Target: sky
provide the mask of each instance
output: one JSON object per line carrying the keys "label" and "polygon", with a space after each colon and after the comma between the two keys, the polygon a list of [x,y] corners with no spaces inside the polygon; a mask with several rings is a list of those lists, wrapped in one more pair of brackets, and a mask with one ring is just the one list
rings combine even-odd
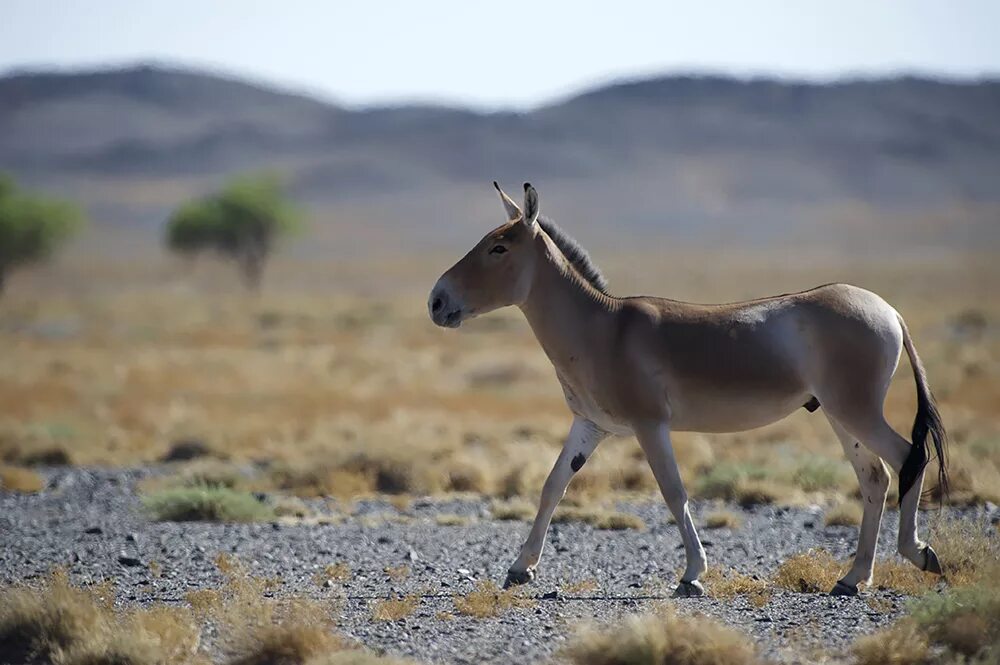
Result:
{"label": "sky", "polygon": [[417,101],[453,103],[488,108],[526,108],[613,80],[675,72],[762,75],[815,79],[914,73],[964,78],[1000,75],[1000,2],[989,0],[781,0],[676,2],[619,0],[560,2],[509,0],[503,2],[414,0],[400,2],[209,0],[3,0],[0,11],[0,71],[58,68],[82,69],[147,61],[206,68],[277,85],[353,106]]}

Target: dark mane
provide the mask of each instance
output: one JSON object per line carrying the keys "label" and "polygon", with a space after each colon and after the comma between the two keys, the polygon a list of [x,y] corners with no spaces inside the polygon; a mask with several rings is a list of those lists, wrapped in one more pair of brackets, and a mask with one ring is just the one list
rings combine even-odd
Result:
{"label": "dark mane", "polygon": [[587,282],[602,293],[607,294],[607,281],[599,269],[592,261],[586,250],[581,247],[577,241],[570,236],[550,219],[540,215],[537,220],[541,227],[557,246],[571,264]]}

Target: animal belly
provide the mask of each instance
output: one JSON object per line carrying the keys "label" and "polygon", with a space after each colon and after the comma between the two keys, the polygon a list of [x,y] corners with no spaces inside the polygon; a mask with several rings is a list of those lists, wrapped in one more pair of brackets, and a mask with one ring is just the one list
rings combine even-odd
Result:
{"label": "animal belly", "polygon": [[739,432],[764,426],[775,422],[789,415],[806,403],[811,396],[795,394],[780,396],[727,396],[717,395],[691,399],[672,400],[671,429],[675,431],[691,431],[711,433]]}

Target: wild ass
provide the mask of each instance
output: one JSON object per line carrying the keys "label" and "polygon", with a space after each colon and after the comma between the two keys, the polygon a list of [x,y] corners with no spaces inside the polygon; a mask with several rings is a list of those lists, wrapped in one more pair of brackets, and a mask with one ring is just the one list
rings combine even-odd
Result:
{"label": "wild ass", "polygon": [[[535,577],[550,520],[571,479],[608,434],[637,436],[664,498],[679,526],[688,564],[674,595],[699,596],[705,592],[698,578],[706,569],[706,558],[693,521],[671,443],[671,431],[736,432],[770,424],[803,407],[811,411],[822,408],[857,475],[864,507],[857,551],[851,570],[830,590],[833,595],[857,595],[859,583],[871,584],[878,534],[890,480],[886,462],[899,474],[900,513],[898,551],[920,569],[941,574],[936,552],[917,537],[917,511],[931,439],[940,464],[940,487],[946,488],[945,432],[921,363],[902,317],[883,299],[867,290],[844,284],[830,284],[807,291],[730,304],[703,305],[645,296],[622,298],[609,295],[605,280],[583,249],[554,223],[539,215],[538,195],[526,182],[523,211],[495,182],[509,221],[489,233],[437,281],[428,300],[429,315],[435,324],[455,329],[466,319],[509,305],[518,305],[555,369],[574,419],[565,443],[544,485],[536,518],[517,559],[508,570],[507,585],[526,583]],[[911,444],[889,427],[883,415],[883,402],[903,347],[907,351],[916,381],[917,409]]]}

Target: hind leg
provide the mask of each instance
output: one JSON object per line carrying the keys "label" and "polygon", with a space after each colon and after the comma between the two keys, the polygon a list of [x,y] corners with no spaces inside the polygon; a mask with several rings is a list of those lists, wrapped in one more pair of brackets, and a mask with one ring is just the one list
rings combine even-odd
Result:
{"label": "hind leg", "polygon": [[859,481],[863,506],[863,516],[859,534],[857,550],[852,567],[831,591],[831,595],[855,595],[858,591],[857,587],[858,583],[871,584],[879,530],[890,481],[890,475],[884,463],[880,458],[849,435],[840,424],[828,416],[831,425],[842,445]]}
{"label": "hind leg", "polygon": [[[912,446],[888,425],[881,412],[881,407],[874,411],[870,410],[866,413],[862,411],[834,407],[829,413],[848,433],[866,446],[876,455],[884,460],[898,474]],[[920,569],[941,574],[941,569],[936,555],[931,547],[919,540],[917,529],[917,513],[922,490],[923,473],[920,473],[914,484],[901,500],[898,539],[898,550],[901,555]]]}

